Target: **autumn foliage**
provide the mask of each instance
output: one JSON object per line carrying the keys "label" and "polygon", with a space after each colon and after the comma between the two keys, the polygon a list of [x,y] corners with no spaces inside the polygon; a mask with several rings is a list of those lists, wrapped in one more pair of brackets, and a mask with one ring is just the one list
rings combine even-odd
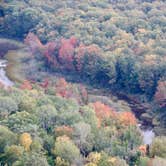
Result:
{"label": "autumn foliage", "polygon": [[62,37],[61,42],[61,46],[59,50],[59,59],[61,64],[64,65],[65,68],[67,69],[71,69],[73,70],[74,68],[73,63],[74,59],[74,55],[75,47],[77,43],[77,39],[74,37],[69,38],[71,39],[63,39]]}
{"label": "autumn foliage", "polygon": [[51,64],[56,65],[58,64],[56,59],[57,58],[53,56],[55,49],[56,51],[57,46],[56,42],[48,42],[46,45],[42,44],[42,43],[38,37],[34,34],[33,33],[29,33],[25,39],[24,42],[30,49],[30,51],[32,54],[33,55],[37,53],[39,53],[43,55],[49,63],[53,63]]}
{"label": "autumn foliage", "polygon": [[104,104],[98,101],[98,102],[93,103],[94,108],[97,118],[98,116],[99,122],[99,127],[102,121],[107,119],[108,120],[114,119],[115,120],[119,122],[123,125],[127,126],[132,125],[136,125],[137,123],[136,124],[136,119],[133,113],[131,112],[120,112],[120,113],[115,111],[115,110]]}
{"label": "autumn foliage", "polygon": [[73,132],[73,128],[69,126],[62,126],[55,128],[55,132],[56,136],[59,136],[57,137],[65,135],[71,138]]}
{"label": "autumn foliage", "polygon": [[32,143],[32,139],[30,134],[28,133],[23,133],[20,137],[20,143],[23,147],[24,145],[25,150],[28,151],[30,150],[30,146]]}
{"label": "autumn foliage", "polygon": [[127,126],[130,125],[136,125],[137,123],[136,124],[136,119],[133,113],[131,112],[122,112],[118,114],[118,118],[121,123]]}
{"label": "autumn foliage", "polygon": [[116,114],[115,111],[108,106],[104,104],[99,101],[98,101],[94,103],[93,102],[94,109],[97,117],[99,121],[98,121],[99,123],[99,127],[103,121],[106,120],[113,118],[116,118]]}
{"label": "autumn foliage", "polygon": [[143,156],[145,156],[147,152],[147,146],[146,145],[142,145],[140,146],[139,146],[138,150],[140,151]]}
{"label": "autumn foliage", "polygon": [[47,89],[49,85],[49,79],[47,77],[41,84],[40,82],[40,86],[45,89]]}
{"label": "autumn foliage", "polygon": [[40,39],[34,34],[33,33],[29,33],[25,39],[24,41],[27,46],[29,47],[32,54],[39,53],[45,57],[47,62],[55,67],[59,69],[63,69],[67,70],[80,72],[83,68],[85,62],[84,61],[84,57],[88,55],[89,56],[102,54],[100,48],[96,45],[95,44],[89,45],[87,46],[82,43],[80,43],[76,37],[72,36],[68,39],[63,38],[58,41],[55,41],[49,42],[46,44],[45,45],[41,43]]}
{"label": "autumn foliage", "polygon": [[55,50],[57,49],[57,45],[56,42],[48,42],[44,47],[42,51],[42,53],[45,57],[47,59],[48,63],[51,63],[55,66],[59,66],[59,65],[55,56],[54,55]]}
{"label": "autumn foliage", "polygon": [[68,89],[68,85],[69,86],[65,79],[64,78],[60,78],[56,83],[56,87],[55,85],[56,89],[56,94],[62,97],[68,97],[70,89]]}
{"label": "autumn foliage", "polygon": [[32,90],[32,84],[29,82],[31,81],[25,80],[24,81],[21,85],[20,88],[24,90],[26,89],[27,90]]}
{"label": "autumn foliage", "polygon": [[106,119],[111,117],[109,116],[115,116],[115,112],[113,110],[112,111],[110,107],[98,101],[98,102],[93,103],[96,114],[96,116],[100,119]]}
{"label": "autumn foliage", "polygon": [[91,56],[92,55],[97,55],[101,53],[101,51],[97,45],[93,44],[94,45],[85,46],[85,45],[81,43],[79,46],[80,47],[77,47],[75,51],[76,51],[75,58],[75,63],[76,61],[75,68],[76,66],[76,71],[80,72],[82,70],[84,63],[84,56],[87,55]]}
{"label": "autumn foliage", "polygon": [[79,103],[83,103],[81,102],[85,103],[87,102],[88,96],[87,92],[84,86],[82,85],[74,85],[70,83],[67,82],[64,78],[60,78],[56,83],[55,85],[55,89],[56,95],[58,95],[65,98],[72,98],[76,99]]}

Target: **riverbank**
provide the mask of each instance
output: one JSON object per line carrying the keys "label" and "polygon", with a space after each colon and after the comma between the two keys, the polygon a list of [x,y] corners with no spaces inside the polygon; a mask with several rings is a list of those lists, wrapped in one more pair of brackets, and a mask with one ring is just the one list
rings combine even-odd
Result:
{"label": "riverbank", "polygon": [[22,43],[14,40],[8,39],[0,38],[0,57],[4,59],[6,59],[7,63],[6,64],[1,72],[2,76],[6,79],[8,79],[8,78],[13,82],[22,82],[22,78],[24,78],[22,73],[21,72],[21,61],[22,55],[21,50],[26,46]]}
{"label": "riverbank", "polygon": [[21,65],[21,60],[23,57],[22,51],[18,50],[11,50],[13,51],[9,51],[6,55],[5,57],[8,62],[8,64],[5,70],[6,70],[6,74],[8,78],[9,77],[13,82],[22,83],[25,78],[24,74],[21,69],[22,68]]}

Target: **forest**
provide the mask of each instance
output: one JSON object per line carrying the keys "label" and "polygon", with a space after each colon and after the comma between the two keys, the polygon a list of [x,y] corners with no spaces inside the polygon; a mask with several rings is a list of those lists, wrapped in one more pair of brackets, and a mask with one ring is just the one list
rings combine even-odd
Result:
{"label": "forest", "polygon": [[5,166],[166,166],[166,161],[166,11],[166,0],[65,0],[0,0],[0,7],[0,165]]}

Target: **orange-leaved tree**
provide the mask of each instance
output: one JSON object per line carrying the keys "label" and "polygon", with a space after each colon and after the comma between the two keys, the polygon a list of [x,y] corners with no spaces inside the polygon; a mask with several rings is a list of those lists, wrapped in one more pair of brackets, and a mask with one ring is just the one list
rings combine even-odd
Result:
{"label": "orange-leaved tree", "polygon": [[21,85],[20,88],[24,90],[26,89],[27,90],[32,90],[32,84],[29,82],[31,81],[25,80],[24,81]]}
{"label": "orange-leaved tree", "polygon": [[128,111],[124,112],[120,112],[117,117],[119,118],[117,119],[121,122],[120,123],[127,126],[132,125],[136,125],[137,122],[135,117],[133,113]]}
{"label": "orange-leaved tree", "polygon": [[108,106],[104,104],[99,101],[98,101],[94,103],[93,102],[94,109],[97,117],[99,121],[99,127],[100,125],[101,124],[103,120],[108,120],[110,118],[116,118],[116,113],[113,109]]}

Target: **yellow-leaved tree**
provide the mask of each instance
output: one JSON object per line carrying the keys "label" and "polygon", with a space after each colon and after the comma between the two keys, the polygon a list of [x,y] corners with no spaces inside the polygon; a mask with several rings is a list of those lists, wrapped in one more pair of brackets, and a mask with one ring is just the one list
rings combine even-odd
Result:
{"label": "yellow-leaved tree", "polygon": [[21,133],[20,140],[20,144],[24,147],[25,151],[29,151],[30,149],[30,147],[32,143],[32,139],[30,134],[28,133],[23,133],[22,135]]}

